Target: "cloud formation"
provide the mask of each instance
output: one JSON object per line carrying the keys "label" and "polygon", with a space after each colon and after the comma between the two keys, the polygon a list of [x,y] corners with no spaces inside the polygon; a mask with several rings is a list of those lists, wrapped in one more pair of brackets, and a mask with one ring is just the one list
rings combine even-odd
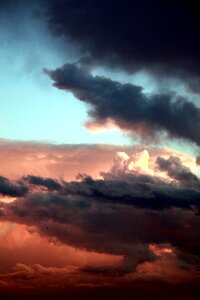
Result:
{"label": "cloud formation", "polygon": [[146,70],[152,74],[156,75],[160,74],[170,77],[178,77],[185,81],[193,91],[199,92],[199,73],[200,69],[199,60],[200,45],[198,37],[200,34],[200,24],[196,4],[185,1],[178,1],[172,4],[166,1],[159,1],[155,0],[150,2],[145,0],[141,1],[126,1],[114,0],[108,1],[90,0],[84,1],[84,6],[82,0],[73,0],[57,1],[51,0],[49,6],[47,15],[50,27],[52,32],[57,35],[63,35],[69,40],[77,45],[82,51],[83,55],[88,55],[94,64],[106,65],[111,67],[120,68],[130,72],[134,72],[138,70]]}
{"label": "cloud formation", "polygon": [[0,194],[5,196],[16,197],[24,196],[28,193],[28,189],[25,185],[21,184],[16,185],[10,182],[7,178],[0,176]]}
{"label": "cloud formation", "polygon": [[[24,197],[19,198],[11,203],[2,203],[1,208],[1,220],[28,225],[41,236],[49,238],[55,243],[59,243],[93,252],[118,256],[122,258],[118,265],[94,267],[90,266],[83,267],[82,271],[86,272],[120,277],[133,273],[145,263],[155,263],[165,247],[169,253],[174,252],[178,260],[176,260],[179,269],[181,264],[194,273],[194,277],[198,275],[198,267],[200,263],[200,246],[199,242],[200,236],[196,229],[200,224],[200,219],[196,212],[199,206],[200,193],[199,189],[187,186],[187,180],[182,181],[182,177],[176,177],[177,182],[173,180],[175,174],[181,170],[188,171],[181,161],[176,159],[174,166],[173,173],[169,172],[170,178],[159,178],[159,171],[157,176],[143,173],[142,169],[134,168],[130,170],[116,160],[108,173],[103,174],[103,179],[93,179],[85,175],[79,177],[79,181],[65,182],[59,182],[35,176],[29,176],[20,180],[29,187],[29,193]],[[133,166],[139,166],[141,157],[150,155],[146,151],[131,156]],[[162,160],[160,156],[158,161],[164,161],[163,165],[171,166],[172,159]],[[122,154],[131,163],[130,159],[126,153]],[[121,172],[116,172],[116,167],[121,168]],[[158,245],[158,249],[150,245]],[[34,184],[31,183],[34,178]]]}
{"label": "cloud formation", "polygon": [[55,180],[51,178],[44,178],[32,175],[29,175],[23,178],[24,181],[29,183],[33,185],[36,185],[45,187],[49,190],[51,191],[55,190],[59,190],[61,187],[61,185]]}
{"label": "cloud formation", "polygon": [[[139,145],[132,148],[119,146],[55,145],[31,143],[9,142],[0,140],[0,163],[1,167],[0,186],[0,252],[3,259],[0,265],[0,293],[5,288],[14,290],[20,288],[32,291],[36,289],[58,291],[73,287],[119,287],[127,288],[123,296],[130,286],[134,286],[146,292],[146,287],[162,286],[185,287],[200,286],[200,197],[200,189],[198,173],[199,157],[195,160],[169,149],[145,147]],[[117,81],[97,75],[101,66],[108,75],[108,68],[131,74],[141,71],[159,80],[175,79],[195,93],[200,93],[200,65],[199,61],[200,45],[199,39],[200,27],[198,12],[195,5],[183,1],[172,4],[166,1],[72,0],[39,0],[34,2],[33,6],[39,9],[36,17],[43,18],[48,22],[51,32],[66,37],[68,49],[73,44],[80,55],[78,62],[73,64],[68,63],[55,70],[44,70],[57,88],[68,91],[89,107],[89,121],[85,124],[89,128],[97,129],[101,126],[109,127],[116,126],[132,135],[138,135],[149,141],[156,142],[163,138],[186,140],[192,144],[200,145],[200,108],[186,98],[168,90],[147,94],[142,86]],[[20,22],[20,18],[31,4],[24,0],[14,1],[0,1],[0,9],[4,9],[5,22],[19,38],[23,31],[17,29],[33,24],[25,12],[27,22]],[[36,46],[41,39],[37,34],[33,42]],[[7,16],[15,16],[19,25],[14,28],[15,20]],[[55,44],[56,49],[63,48],[64,43]],[[93,300],[100,295],[102,300],[106,298],[97,292]],[[175,299],[185,299],[183,290],[181,296]],[[133,298],[140,298],[137,290]],[[117,153],[110,168],[113,154]],[[163,294],[159,299],[170,298]],[[154,294],[146,293],[145,299]],[[118,299],[109,294],[110,299]],[[10,15],[9,10],[17,12]],[[40,51],[39,62],[42,56]]]}
{"label": "cloud formation", "polygon": [[108,170],[112,161],[116,151],[135,151],[136,148],[130,147],[106,145],[74,145],[64,144],[60,145],[46,144],[34,142],[21,142],[0,140],[0,155],[1,175],[10,179],[11,180],[15,180],[21,177],[33,174],[38,177],[53,178],[69,180],[75,180],[78,173],[86,173],[94,178],[99,177],[99,172],[102,170]]}
{"label": "cloud formation", "polygon": [[167,172],[168,176],[175,179],[176,180],[182,185],[185,186],[185,185],[195,187],[199,189],[200,187],[200,182],[198,177],[194,174],[193,174],[189,168],[183,165],[179,157],[173,156],[171,156],[167,159],[165,159],[161,157],[157,157],[157,159],[156,161],[161,171],[163,171]]}
{"label": "cloud formation", "polygon": [[147,139],[155,139],[164,133],[167,133],[169,137],[185,139],[194,143],[200,146],[200,109],[191,102],[182,97],[170,92],[153,94],[145,94],[140,86],[136,86],[132,84],[125,84],[100,76],[93,76],[78,63],[76,64],[65,64],[64,66],[53,71],[45,70],[52,80],[57,88],[72,92],[75,97],[84,102],[90,105],[89,116],[96,122],[101,124],[110,119],[119,127],[132,133],[137,133]]}

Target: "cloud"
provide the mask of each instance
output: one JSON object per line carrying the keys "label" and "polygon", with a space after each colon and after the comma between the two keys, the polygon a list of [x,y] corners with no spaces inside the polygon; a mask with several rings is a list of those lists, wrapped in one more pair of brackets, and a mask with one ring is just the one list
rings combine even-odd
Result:
{"label": "cloud", "polygon": [[[123,256],[125,260],[121,267],[122,272],[133,272],[137,265],[145,261],[155,261],[155,256],[149,248],[150,243],[162,244],[169,243],[172,247],[176,248],[178,253],[183,253],[186,257],[189,255],[194,258],[190,264],[197,267],[199,263],[199,232],[195,229],[199,227],[200,218],[191,211],[178,208],[160,210],[147,208],[139,209],[137,207],[120,204],[116,201],[101,202],[92,195],[92,197],[64,196],[52,194],[36,193],[27,197],[22,200],[17,200],[11,204],[4,205],[4,210],[5,214],[2,219],[35,227],[41,235],[51,238],[56,241],[81,249],[97,252]],[[128,258],[128,263],[125,262]]]}
{"label": "cloud", "polygon": [[38,264],[28,265],[20,263],[17,263],[15,267],[14,266],[14,271],[0,276],[0,278],[7,282],[10,286],[14,286],[21,287],[29,286],[29,288],[38,287],[45,287],[43,286],[54,287],[58,286],[60,287],[70,285],[74,285],[75,278],[78,272],[77,268],[73,267],[46,267],[42,265]]}
{"label": "cloud", "polygon": [[56,243],[47,236],[41,236],[36,228],[31,226],[4,221],[6,222],[0,222],[0,248],[1,256],[4,258],[1,263],[0,268],[0,274],[11,272],[16,263],[20,262],[29,265],[35,264],[36,263],[41,264],[47,267],[56,266],[59,268],[65,266],[73,266],[76,268],[80,268],[86,265],[92,265],[95,267],[108,266],[118,266],[122,260],[121,256],[110,255],[103,253],[100,254],[92,251],[88,252],[85,249],[81,250],[62,243]]}
{"label": "cloud", "polygon": [[199,61],[200,44],[198,38],[200,34],[199,28],[199,20],[197,7],[194,3],[180,2],[173,3],[156,1],[136,1],[132,2],[128,1],[108,1],[104,0],[84,1],[84,8],[81,0],[69,1],[53,1],[50,1],[48,15],[47,13],[50,29],[56,35],[63,35],[81,49],[83,54],[90,57],[93,64],[105,65],[126,70],[130,72],[134,72],[138,70],[146,70],[152,74],[156,75],[161,74],[168,77],[178,77],[185,81],[193,91],[199,92],[199,72],[200,68]]}
{"label": "cloud", "polygon": [[167,159],[165,159],[161,157],[158,157],[156,161],[161,171],[163,171],[167,172],[170,177],[173,178],[178,181],[181,185],[186,186],[190,186],[195,187],[199,189],[200,187],[200,182],[198,177],[194,174],[193,174],[189,168],[183,165],[179,157],[173,156],[171,156]]}
{"label": "cloud", "polygon": [[[200,220],[195,212],[199,206],[200,193],[198,189],[187,187],[187,181],[181,181],[181,185],[168,179],[159,178],[159,174],[151,173],[148,164],[150,157],[146,150],[129,157],[126,153],[117,154],[121,160],[114,160],[115,168],[111,167],[110,172],[103,174],[103,179],[93,179],[88,176],[80,176],[79,181],[65,182],[59,182],[59,189],[53,189],[51,184],[49,190],[34,191],[34,185],[26,197],[17,199],[11,203],[5,203],[2,207],[3,213],[1,217],[2,221],[8,221],[31,226],[42,236],[50,238],[55,242],[90,251],[124,257],[120,265],[107,268],[103,266],[93,269],[93,266],[84,267],[83,271],[100,273],[104,274],[107,272],[116,276],[133,272],[142,263],[156,261],[159,251],[149,247],[150,244],[169,245],[176,251],[176,255],[189,265],[189,268],[196,268],[199,264],[199,240],[200,236],[197,230]],[[188,169],[182,164],[181,160],[175,160],[173,173],[168,173],[174,180],[174,174]],[[35,182],[40,183],[53,183],[48,179],[34,177]],[[145,168],[141,170],[140,165],[142,156],[146,159]],[[130,162],[133,167],[132,169],[126,168]],[[117,172],[116,167],[121,168],[121,172]],[[164,162],[174,161],[170,158]],[[23,182],[27,183],[26,177]],[[148,174],[144,173],[149,170]]]}
{"label": "cloud", "polygon": [[[174,278],[171,269],[173,264],[178,277],[176,282],[183,282],[187,277],[198,281],[198,268],[200,264],[200,246],[199,242],[200,236],[198,230],[200,219],[196,212],[199,206],[200,192],[198,188],[188,187],[186,181],[174,180],[175,173],[188,171],[182,160],[191,163],[186,157],[173,161],[169,156],[173,153],[158,149],[139,150],[139,146],[132,151],[119,151],[109,170],[101,173],[101,179],[96,179],[86,175],[80,175],[76,181],[67,181],[32,175],[23,177],[17,181],[29,189],[26,195],[17,198],[11,203],[1,203],[1,209],[2,213],[0,218],[3,224],[17,224],[13,234],[3,226],[0,230],[0,237],[3,243],[0,247],[1,253],[5,253],[5,257],[9,256],[14,257],[12,261],[26,265],[28,269],[24,267],[16,275],[16,270],[10,270],[7,275],[1,278],[2,282],[20,282],[29,281],[31,287],[35,279],[50,284],[54,282],[54,277],[38,274],[36,264],[42,265],[45,261],[45,268],[51,268],[50,261],[59,268],[66,262],[67,266],[74,261],[72,253],[76,248],[79,254],[77,261],[78,272],[74,282],[76,282],[80,271],[83,278],[82,284],[99,284],[124,282],[128,284],[132,280],[154,280],[153,269],[155,265],[156,280],[167,281]],[[157,157],[161,158],[161,154],[166,164],[173,163],[173,174],[169,172],[168,176],[161,177],[161,172],[156,163]],[[26,250],[31,256],[22,256],[23,251],[16,246],[18,235],[22,249],[27,249],[33,244],[30,251]],[[166,262],[165,257],[161,260],[161,255],[167,255],[172,252],[175,257]],[[12,246],[12,242],[16,251],[15,255],[11,255],[12,251],[2,245]],[[44,244],[43,251],[35,251],[39,244]],[[168,266],[163,278],[159,270]],[[29,267],[36,278],[30,277]],[[91,252],[91,257],[83,260]],[[182,272],[183,267],[190,270]],[[59,251],[59,258],[54,252]],[[59,277],[56,274],[56,284]],[[67,260],[64,253],[68,253]],[[46,251],[49,256],[44,256]]]}
{"label": "cloud", "polygon": [[59,145],[55,145],[46,143],[28,142],[21,142],[0,140],[0,155],[1,175],[13,180],[32,174],[39,177],[52,178],[63,178],[66,180],[75,180],[77,174],[85,172],[95,178],[99,177],[99,173],[102,169],[105,170],[109,169],[116,151],[122,151],[126,149],[126,151],[134,151],[132,146],[131,148],[122,146],[106,145],[71,145],[67,144]]}
{"label": "cloud", "polygon": [[1,194],[5,196],[16,197],[25,196],[28,192],[28,188],[25,186],[21,184],[17,185],[11,183],[7,178],[0,176],[0,194]]}
{"label": "cloud", "polygon": [[157,156],[162,156],[167,158],[171,155],[179,156],[186,165],[193,169],[198,169],[194,158],[185,154],[168,148],[152,147],[145,145],[124,146],[116,145],[68,145],[55,145],[46,143],[26,142],[18,142],[14,141],[0,140],[0,155],[1,175],[10,179],[11,180],[15,180],[28,175],[33,174],[38,177],[62,179],[69,181],[75,180],[77,175],[80,173],[85,173],[95,178],[100,178],[99,172],[108,172],[115,156],[116,152],[125,152],[129,156],[147,149],[150,157],[148,162],[151,169],[152,169]]}
{"label": "cloud", "polygon": [[152,175],[153,171],[149,168],[149,158],[150,158],[149,154],[147,150],[143,150],[142,152],[137,153],[130,156],[125,152],[117,152],[116,156],[115,156],[113,165],[110,171],[110,173],[114,174],[120,172],[118,171],[125,173],[134,173],[132,172],[139,173],[148,174]]}
{"label": "cloud", "polygon": [[75,97],[84,102],[90,105],[89,116],[94,120],[101,123],[110,119],[119,127],[123,130],[127,130],[133,134],[137,133],[143,137],[156,140],[163,132],[168,134],[168,137],[185,139],[194,143],[200,146],[200,109],[192,103],[174,93],[169,93],[145,94],[140,86],[136,86],[131,84],[123,84],[101,76],[93,76],[78,64],[65,64],[64,66],[53,71],[45,70],[48,75],[54,82],[54,84],[57,88],[72,92]]}
{"label": "cloud", "polygon": [[44,178],[32,175],[29,175],[23,178],[24,181],[29,183],[33,185],[46,187],[47,189],[51,191],[55,190],[59,190],[61,187],[61,185],[55,180],[51,178]]}

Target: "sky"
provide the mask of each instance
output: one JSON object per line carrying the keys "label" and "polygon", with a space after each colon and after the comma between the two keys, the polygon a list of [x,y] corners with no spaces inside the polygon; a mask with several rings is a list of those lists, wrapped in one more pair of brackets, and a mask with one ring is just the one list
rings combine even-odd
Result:
{"label": "sky", "polygon": [[38,0],[34,1],[16,0],[0,0],[0,101],[1,105],[0,120],[0,293],[7,299],[65,298],[82,299],[123,299],[126,291],[128,299],[150,299],[199,299],[200,267],[200,234],[197,229],[200,225],[200,63],[199,57],[200,49],[199,35],[200,31],[199,10],[193,1],[166,1],[74,0]]}

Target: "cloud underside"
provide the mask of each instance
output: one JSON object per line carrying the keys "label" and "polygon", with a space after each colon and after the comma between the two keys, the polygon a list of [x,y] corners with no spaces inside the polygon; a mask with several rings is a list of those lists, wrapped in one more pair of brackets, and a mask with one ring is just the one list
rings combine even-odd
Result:
{"label": "cloud underside", "polygon": [[140,70],[145,70],[156,76],[181,78],[192,91],[199,92],[199,74],[200,66],[199,61],[200,45],[198,37],[200,34],[200,24],[196,4],[185,1],[177,2],[172,4],[166,1],[136,1],[132,2],[128,1],[101,1],[97,0],[93,1],[89,0],[85,1],[78,0],[72,1],[56,1],[52,0],[50,3],[47,15],[51,31],[57,35],[63,35],[69,40],[79,46],[83,55],[89,56],[93,64],[102,65],[125,70],[129,72],[134,72]]}

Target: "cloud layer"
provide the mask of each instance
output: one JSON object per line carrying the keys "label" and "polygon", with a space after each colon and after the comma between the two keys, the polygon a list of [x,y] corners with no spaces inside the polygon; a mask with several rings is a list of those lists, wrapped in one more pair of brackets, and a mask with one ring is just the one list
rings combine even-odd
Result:
{"label": "cloud layer", "polygon": [[[1,221],[14,223],[31,228],[31,232],[58,245],[63,245],[86,251],[91,251],[100,255],[109,255],[114,264],[107,264],[105,259],[105,264],[96,265],[92,264],[77,266],[69,276],[77,285],[77,275],[80,281],[79,272],[88,274],[90,284],[118,284],[122,281],[129,282],[152,280],[152,270],[156,270],[157,279],[166,282],[181,283],[185,281],[198,282],[199,278],[200,253],[199,234],[198,228],[200,224],[200,219],[198,214],[200,194],[199,186],[195,181],[195,186],[191,185],[191,176],[195,176],[189,168],[185,166],[179,158],[174,156],[166,159],[160,156],[155,161],[154,169],[148,165],[149,153],[145,151],[131,155],[119,153],[109,171],[102,173],[103,179],[93,179],[86,175],[80,175],[78,181],[65,182],[31,175],[21,178],[18,183],[25,185],[28,191],[24,197],[19,197],[11,203],[1,202]],[[42,274],[48,274],[46,284],[54,282],[50,274],[51,270],[41,265],[18,265],[14,271],[2,276],[2,281],[29,279],[34,281],[35,276],[41,280],[45,280]],[[67,269],[54,269],[55,272],[61,272],[59,276],[55,275],[55,281],[66,276]],[[147,157],[146,163],[142,165],[141,157]],[[86,279],[86,274],[81,281],[83,285]],[[177,275],[176,279],[173,275],[175,271]],[[185,177],[185,173],[191,175]]]}

